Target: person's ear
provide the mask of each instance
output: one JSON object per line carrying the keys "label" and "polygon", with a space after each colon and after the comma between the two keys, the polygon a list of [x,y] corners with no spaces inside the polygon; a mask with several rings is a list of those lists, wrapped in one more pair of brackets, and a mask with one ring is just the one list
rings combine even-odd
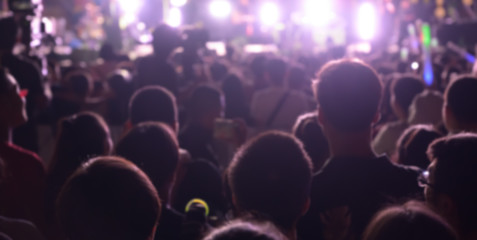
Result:
{"label": "person's ear", "polygon": [[309,196],[306,200],[301,213],[301,216],[303,216],[307,213],[309,209],[311,204],[311,200]]}

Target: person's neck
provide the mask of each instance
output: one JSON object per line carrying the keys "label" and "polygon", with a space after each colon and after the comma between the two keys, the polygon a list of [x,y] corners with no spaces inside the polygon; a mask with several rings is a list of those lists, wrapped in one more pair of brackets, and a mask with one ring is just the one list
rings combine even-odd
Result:
{"label": "person's neck", "polygon": [[286,239],[293,240],[297,240],[297,236],[296,227],[292,227],[294,228],[288,230],[284,230],[283,234],[288,238]]}
{"label": "person's neck", "polygon": [[7,127],[0,127],[0,141],[10,143],[11,141],[11,129]]}
{"label": "person's neck", "polygon": [[330,153],[331,157],[356,157],[371,158],[376,156],[371,146],[371,132],[368,128],[368,130],[357,132],[336,132],[327,137],[328,139],[330,147]]}

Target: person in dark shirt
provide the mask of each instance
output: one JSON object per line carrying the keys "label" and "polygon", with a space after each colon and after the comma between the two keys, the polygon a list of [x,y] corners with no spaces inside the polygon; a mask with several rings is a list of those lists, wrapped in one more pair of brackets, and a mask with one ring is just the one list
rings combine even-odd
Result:
{"label": "person in dark shirt", "polygon": [[181,227],[184,216],[173,209],[169,206],[171,189],[174,184],[179,158],[179,149],[175,134],[171,128],[164,123],[150,122],[145,122],[138,125],[129,131],[118,143],[116,149],[116,154],[125,158],[133,162],[145,172],[151,180],[158,192],[162,202],[162,213],[159,221],[160,223],[156,232],[156,239],[166,240],[169,239],[177,239],[181,231]]}
{"label": "person in dark shirt", "polygon": [[174,94],[177,95],[178,91],[178,76],[173,66],[168,61],[168,59],[173,50],[179,46],[180,39],[178,34],[170,27],[164,24],[157,27],[153,34],[154,39],[153,42],[154,54],[143,58],[139,59],[137,63],[137,88],[139,88],[150,85],[159,85],[166,88]]}
{"label": "person in dark shirt", "polygon": [[43,193],[45,185],[45,170],[41,159],[35,154],[12,143],[12,129],[26,122],[28,118],[26,113],[25,106],[24,92],[21,92],[18,84],[12,76],[4,69],[0,69],[0,157],[3,161],[4,165],[3,172],[5,176],[2,180],[0,191],[0,215],[7,217],[28,220],[34,222],[38,227],[42,228],[44,223],[43,216]]}
{"label": "person in dark shirt", "polygon": [[214,123],[217,118],[223,117],[224,113],[224,102],[222,94],[217,90],[211,87],[205,86],[200,86],[195,90],[190,99],[188,109],[188,122],[179,134],[179,138],[180,146],[188,151],[193,159],[202,159],[207,160],[217,166],[219,165],[216,155],[212,148],[214,127]]}
{"label": "person in dark shirt", "polygon": [[329,224],[336,218],[335,213],[351,215],[351,234],[359,239],[364,229],[371,218],[383,205],[394,199],[405,197],[409,196],[420,191],[417,182],[419,170],[395,165],[385,156],[379,157],[374,153],[371,147],[371,133],[372,125],[379,120],[378,108],[381,99],[382,85],[375,71],[369,66],[358,60],[338,60],[329,63],[323,67],[314,86],[318,103],[319,121],[329,142],[331,156],[321,171],[314,176],[312,184],[311,197],[312,202],[310,210],[304,219],[300,235],[305,239],[320,239],[332,229]]}
{"label": "person in dark shirt", "polygon": [[477,132],[477,104],[475,104],[477,101],[477,78],[465,76],[452,81],[448,86],[444,96],[443,115],[446,128],[452,134],[463,132]]}
{"label": "person in dark shirt", "polygon": [[31,61],[23,57],[13,55],[13,50],[17,35],[17,26],[13,17],[0,19],[0,31],[3,35],[0,39],[0,66],[8,69],[11,74],[15,77],[21,89],[28,90],[28,96],[26,96],[26,109],[29,119],[27,123],[17,127],[13,134],[13,141],[20,146],[21,146],[37,153],[38,149],[38,134],[36,128],[36,115],[38,112],[38,108],[46,106],[47,99],[44,91],[44,87],[38,67]]}

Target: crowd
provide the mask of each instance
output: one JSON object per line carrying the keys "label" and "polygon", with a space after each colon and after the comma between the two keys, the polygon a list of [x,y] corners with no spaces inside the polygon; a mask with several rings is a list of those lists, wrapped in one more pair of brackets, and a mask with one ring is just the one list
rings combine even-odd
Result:
{"label": "crowd", "polygon": [[[51,61],[49,75],[42,78],[34,60],[12,54],[17,35],[14,18],[3,18],[0,24],[0,239],[53,239],[88,240],[101,239],[260,240],[360,240],[426,239],[441,240],[477,240],[477,78],[469,74],[472,68],[456,55],[446,52],[434,54],[435,77],[433,86],[427,86],[418,73],[394,56],[382,53],[377,57],[345,58],[338,47],[322,55],[284,58],[262,54],[237,57],[230,46],[225,57],[211,56],[204,52],[200,41],[185,40],[182,53],[175,52],[181,38],[172,28],[162,25],[155,30],[152,55],[133,61],[118,55],[106,44],[100,52],[102,63],[90,66],[74,66],[57,71],[57,66]],[[46,127],[56,138],[53,144],[43,141]]]}

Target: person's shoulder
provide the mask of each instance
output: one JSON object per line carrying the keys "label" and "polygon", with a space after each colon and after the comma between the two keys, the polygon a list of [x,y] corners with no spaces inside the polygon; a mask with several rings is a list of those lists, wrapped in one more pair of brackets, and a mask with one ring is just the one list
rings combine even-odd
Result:
{"label": "person's shoulder", "polygon": [[3,152],[2,156],[4,159],[4,161],[13,161],[17,162],[22,165],[31,165],[29,166],[35,165],[38,167],[44,168],[42,162],[40,158],[37,154],[25,149],[13,144],[5,144],[7,145],[2,145],[2,152]]}
{"label": "person's shoulder", "polygon": [[417,185],[417,178],[422,171],[423,170],[419,168],[414,166],[407,166],[394,163],[386,156],[382,156],[374,159],[374,165],[378,171],[382,173],[381,175],[388,177],[389,179],[398,180],[408,180],[412,183]]}

